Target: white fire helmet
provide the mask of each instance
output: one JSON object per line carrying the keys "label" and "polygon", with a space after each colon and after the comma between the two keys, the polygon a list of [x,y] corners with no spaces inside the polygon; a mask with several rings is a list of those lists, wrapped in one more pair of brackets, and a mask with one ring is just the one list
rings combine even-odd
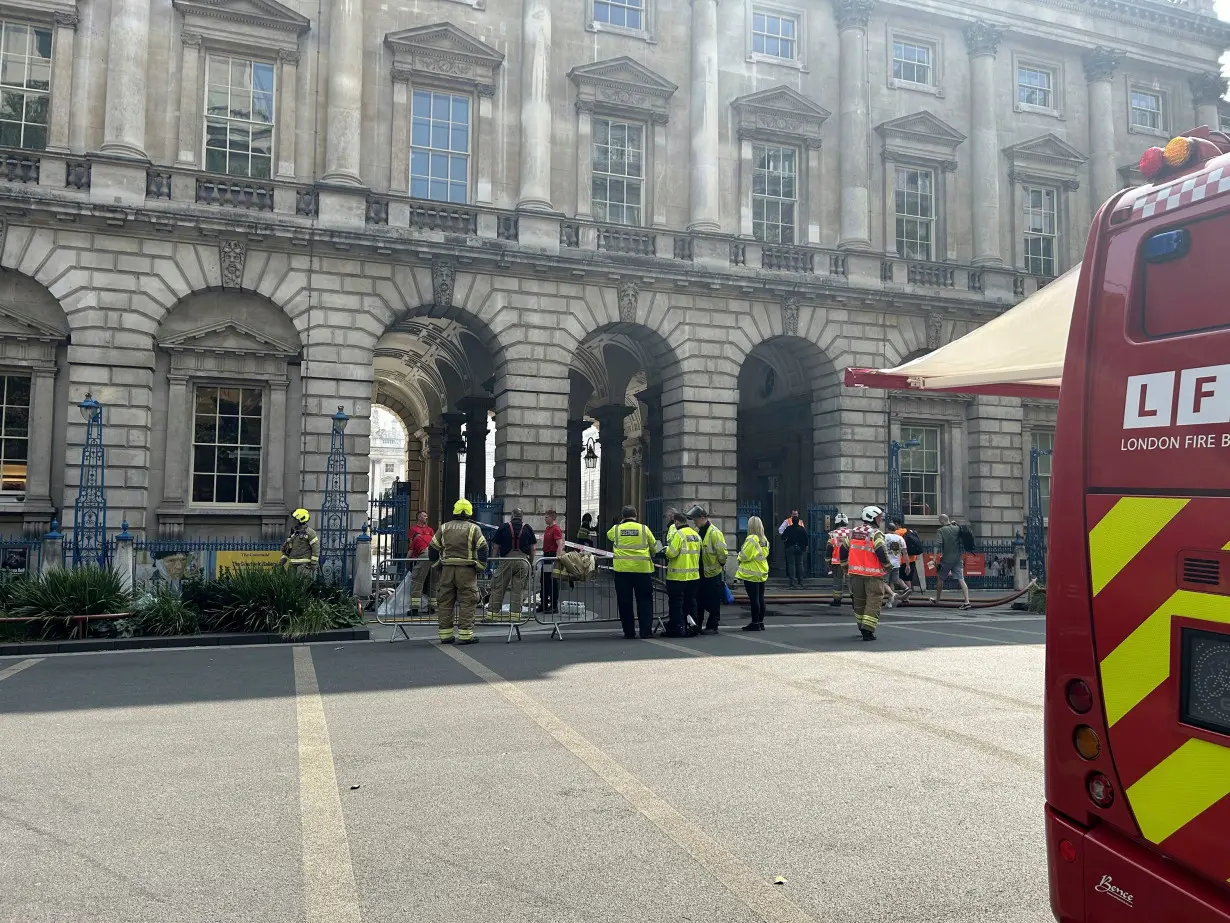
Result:
{"label": "white fire helmet", "polygon": [[862,512],[862,520],[867,523],[874,523],[875,520],[883,516],[883,510],[876,506],[866,506]]}
{"label": "white fire helmet", "polygon": [[834,517],[833,522],[835,526],[849,526],[849,518],[843,513],[838,512]]}

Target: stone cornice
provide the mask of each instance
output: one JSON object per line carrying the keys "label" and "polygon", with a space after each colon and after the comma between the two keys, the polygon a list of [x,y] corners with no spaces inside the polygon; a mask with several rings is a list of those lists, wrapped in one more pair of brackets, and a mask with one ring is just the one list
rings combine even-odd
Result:
{"label": "stone cornice", "polygon": [[415,79],[466,87],[486,96],[494,95],[496,73],[505,59],[502,53],[450,23],[438,23],[387,34],[383,41],[393,54],[392,69],[394,74],[408,73]]}
{"label": "stone cornice", "polygon": [[291,9],[273,0],[184,0],[172,0],[173,7],[186,15],[191,15],[301,35],[310,29],[310,20]]}

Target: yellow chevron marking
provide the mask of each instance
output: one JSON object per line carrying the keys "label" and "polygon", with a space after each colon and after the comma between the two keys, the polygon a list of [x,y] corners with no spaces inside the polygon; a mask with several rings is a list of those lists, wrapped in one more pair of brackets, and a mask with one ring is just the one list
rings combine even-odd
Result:
{"label": "yellow chevron marking", "polygon": [[1185,743],[1127,790],[1127,796],[1145,838],[1158,845],[1230,793],[1230,748],[1194,738]]}
{"label": "yellow chevron marking", "polygon": [[1169,677],[1171,664],[1171,618],[1176,615],[1221,624],[1230,624],[1230,597],[1184,591],[1177,591],[1101,661],[1102,692],[1109,726],[1113,725]]}
{"label": "yellow chevron marking", "polygon": [[1189,499],[1161,497],[1122,497],[1089,533],[1089,553],[1093,592],[1095,596],[1154,539],[1159,532],[1187,505]]}

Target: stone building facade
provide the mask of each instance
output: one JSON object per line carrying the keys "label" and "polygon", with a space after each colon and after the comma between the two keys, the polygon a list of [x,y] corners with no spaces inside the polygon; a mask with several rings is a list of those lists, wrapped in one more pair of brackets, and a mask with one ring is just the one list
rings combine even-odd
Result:
{"label": "stone building facade", "polygon": [[0,525],[37,531],[74,501],[85,426],[73,406],[91,392],[104,406],[110,515],[140,531],[169,536],[279,534],[288,509],[321,507],[332,413],[348,412],[349,491],[357,529],[368,497],[369,408],[379,402],[406,422],[417,499],[436,514],[456,493],[484,493],[485,439],[462,439],[495,419],[495,494],[533,513],[564,504],[576,525],[584,428],[600,426],[604,517],[623,501],[702,502],[727,523],[740,501],[761,501],[774,516],[792,506],[884,502],[890,439],[919,441],[904,457],[907,508],[923,524],[942,509],[971,518],[985,534],[1011,534],[1024,519],[1024,461],[1032,440],[1049,438],[1053,408],[982,397],[917,397],[841,388],[843,366],[884,366],[949,341],[997,314],[1076,262],[1095,206],[1128,181],[1141,150],[1174,131],[1219,118],[1218,58],[1230,35],[1206,0],[424,0],[409,4],[252,0],[9,0],[0,39],[0,370],[4,379]]}

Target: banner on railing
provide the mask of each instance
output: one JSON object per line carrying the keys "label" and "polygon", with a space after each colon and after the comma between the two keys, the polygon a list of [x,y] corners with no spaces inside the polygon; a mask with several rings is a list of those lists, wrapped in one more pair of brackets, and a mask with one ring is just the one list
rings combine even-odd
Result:
{"label": "banner on railing", "polygon": [[217,550],[216,555],[216,561],[214,573],[215,578],[235,569],[250,566],[273,567],[280,565],[281,555],[281,550]]}
{"label": "banner on railing", "polygon": [[[986,555],[981,553],[965,553],[962,557],[964,577],[983,577],[986,573]],[[939,555],[927,552],[923,557],[925,575],[932,578],[936,577]]]}

